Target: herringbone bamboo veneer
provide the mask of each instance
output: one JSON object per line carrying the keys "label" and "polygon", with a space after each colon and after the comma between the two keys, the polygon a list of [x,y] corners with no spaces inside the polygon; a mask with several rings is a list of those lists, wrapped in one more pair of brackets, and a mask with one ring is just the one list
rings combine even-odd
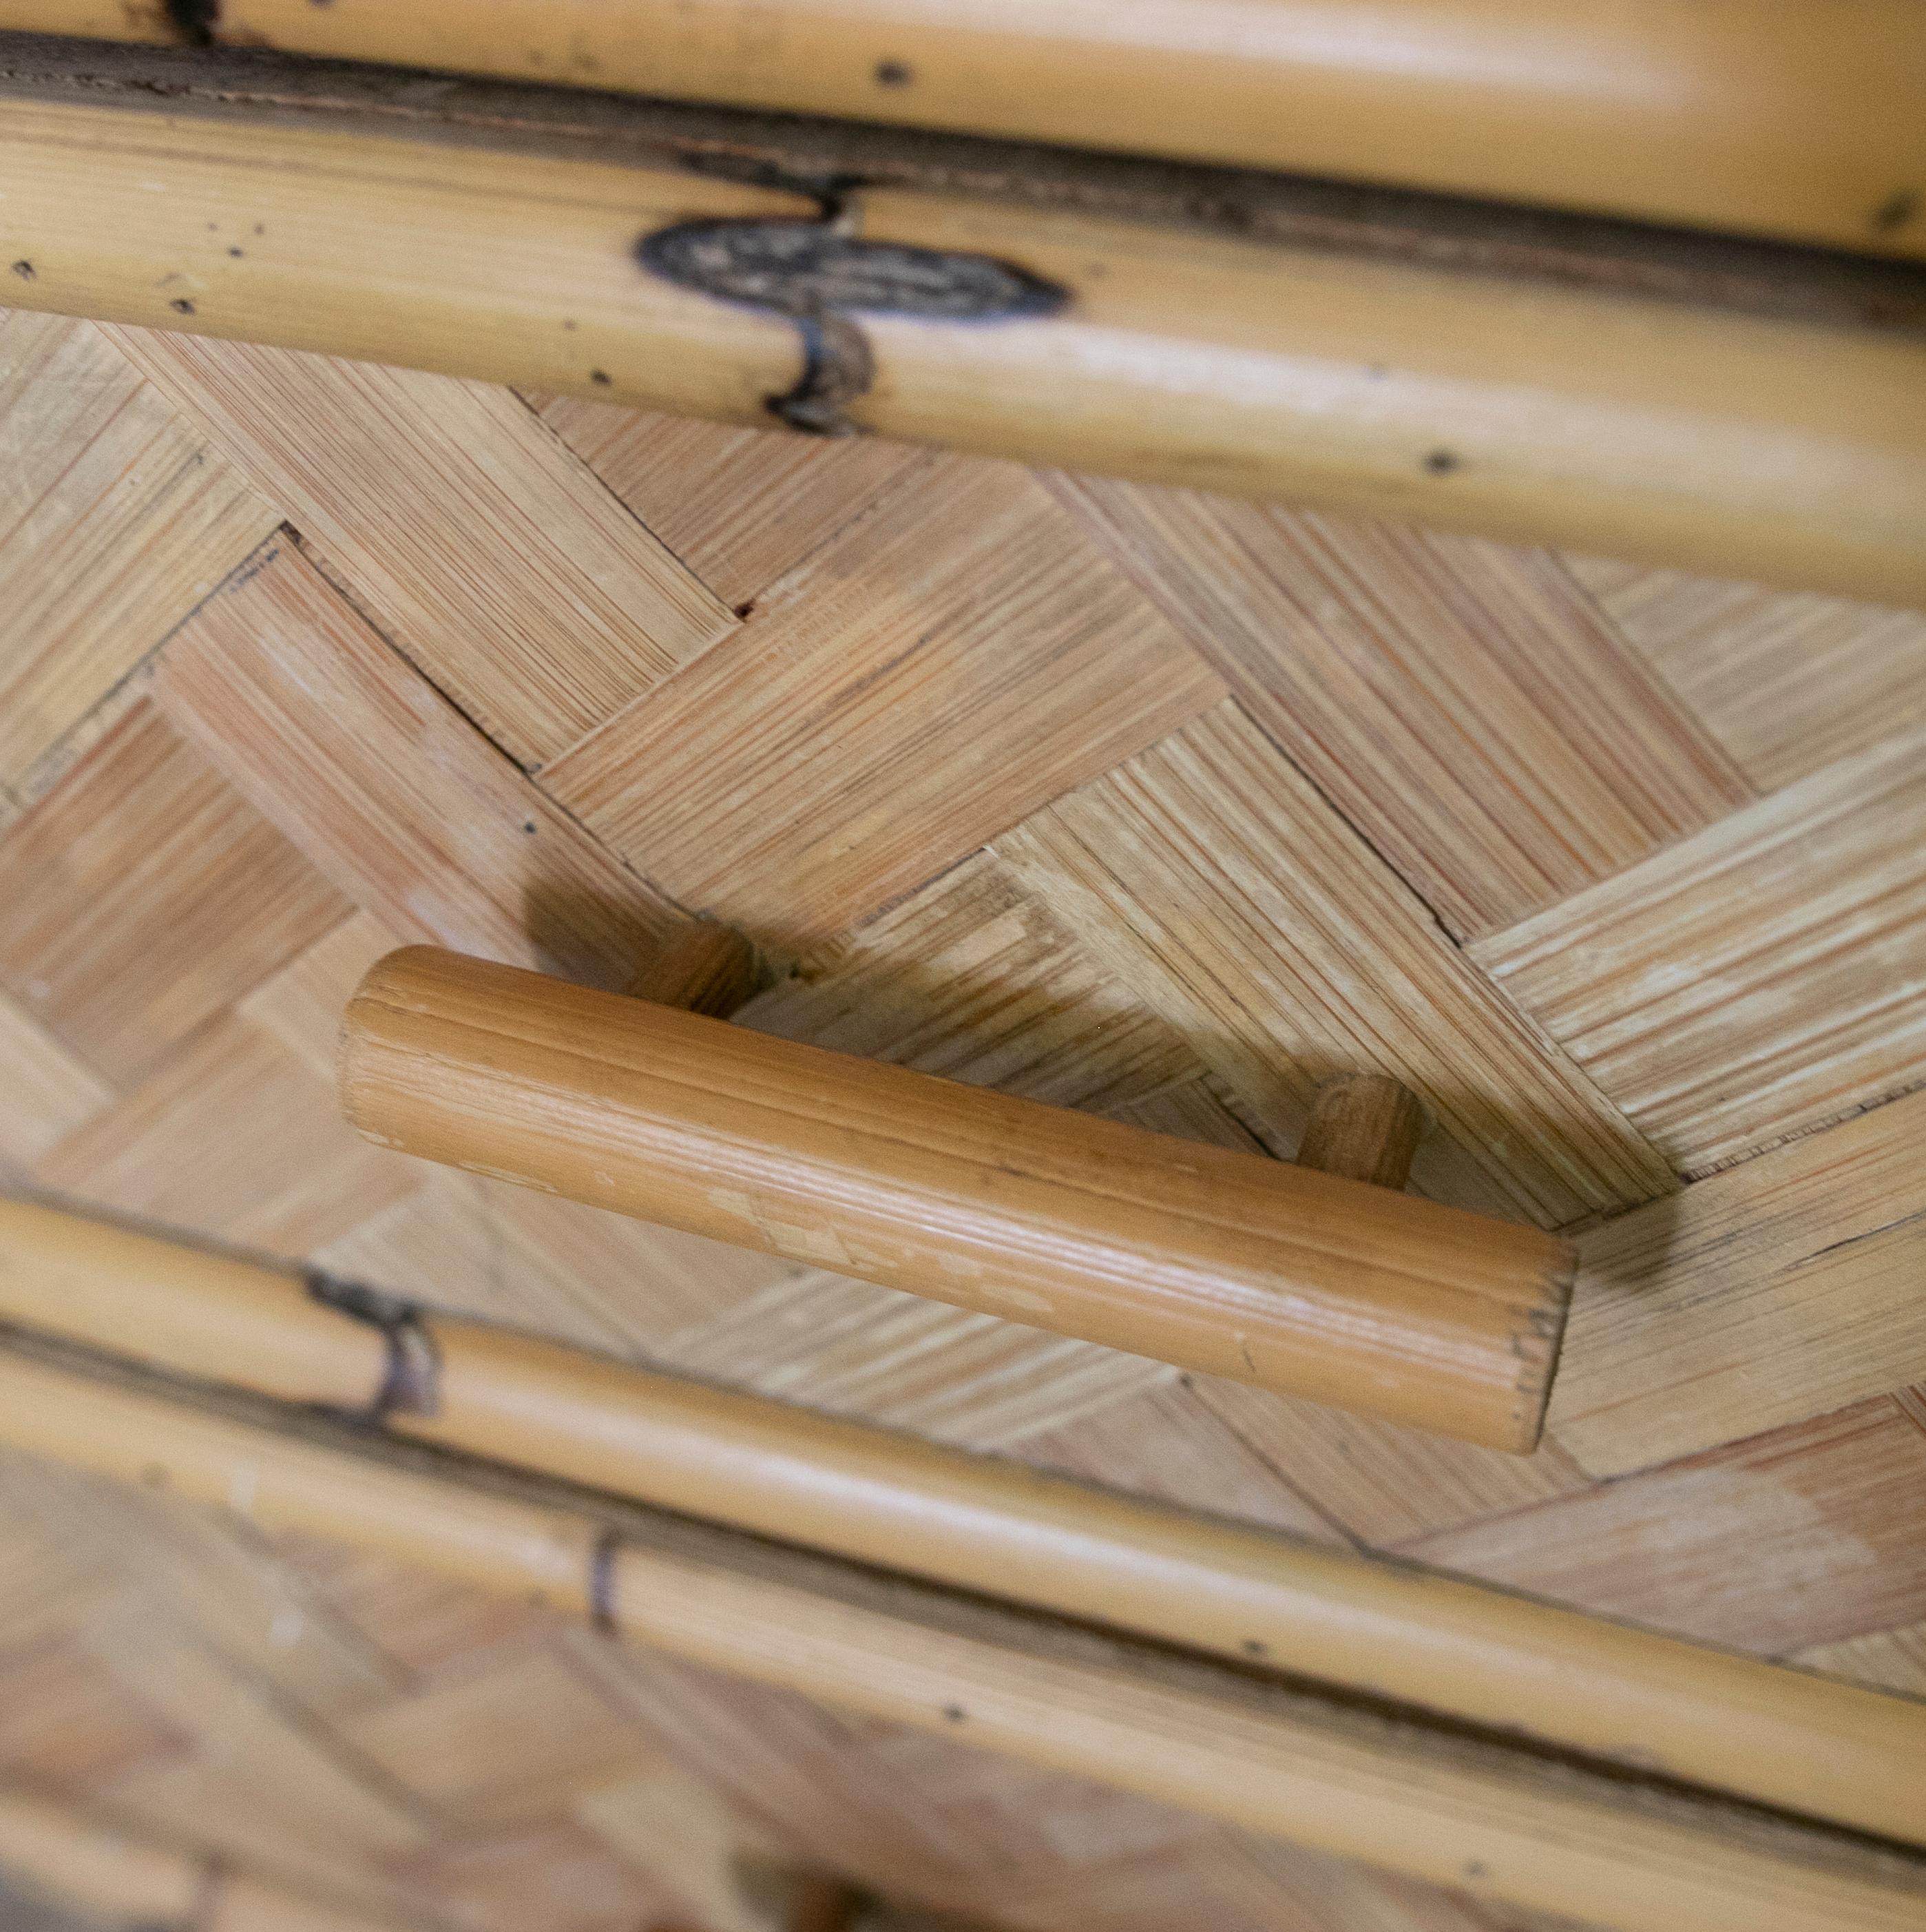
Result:
{"label": "herringbone bamboo veneer", "polygon": [[[1916,1695],[1926,1680],[1926,617],[900,447],[735,430],[211,340],[16,314],[0,330],[0,1180],[294,1260],[571,1342],[1316,1539],[1424,1561],[1604,1615]],[[1027,1932],[1511,1932],[1536,1924],[1463,1889],[1424,1888],[1074,1780],[607,1645],[579,1622],[357,1553],[113,1490],[12,1454],[0,1458],[0,1784],[168,1848],[145,1917],[188,1910],[212,1865],[339,1918],[247,1922],[457,1932],[754,1932],[731,1861],[822,1867],[905,1904]],[[777,975],[734,1023],[1224,1146],[1291,1155],[1320,1081],[1388,1072],[1424,1102],[1418,1192],[1577,1239],[1581,1268],[1544,1444],[1529,1458],[1451,1442],[404,1159],[355,1135],[334,1090],[340,1012],[370,962],[421,941],[611,989],[684,914],[746,931]]]}

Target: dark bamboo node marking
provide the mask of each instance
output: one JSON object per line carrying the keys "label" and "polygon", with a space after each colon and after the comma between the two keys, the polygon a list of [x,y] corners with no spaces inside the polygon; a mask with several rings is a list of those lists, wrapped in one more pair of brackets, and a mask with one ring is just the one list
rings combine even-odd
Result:
{"label": "dark bamboo node marking", "polygon": [[850,317],[883,314],[948,322],[990,322],[1047,316],[1059,312],[1070,300],[1068,290],[1015,264],[995,257],[865,238],[847,232],[839,210],[826,205],[825,219],[720,219],[682,222],[644,236],[636,246],[638,260],[651,274],[714,298],[786,316],[798,324],[805,356],[802,375],[792,390],[767,399],[766,407],[792,426],[819,434],[857,434],[846,406],[868,390],[874,370],[867,339]]}
{"label": "dark bamboo node marking", "polygon": [[308,1292],[313,1300],[377,1329],[384,1336],[388,1353],[382,1381],[360,1419],[376,1427],[395,1414],[434,1418],[440,1411],[440,1352],[417,1304],[384,1292],[314,1273],[307,1280]]}
{"label": "dark bamboo node marking", "polygon": [[622,1544],[619,1534],[614,1529],[605,1529],[598,1535],[590,1562],[588,1594],[591,1626],[600,1634],[613,1638],[620,1633],[615,1602],[615,1560]]}

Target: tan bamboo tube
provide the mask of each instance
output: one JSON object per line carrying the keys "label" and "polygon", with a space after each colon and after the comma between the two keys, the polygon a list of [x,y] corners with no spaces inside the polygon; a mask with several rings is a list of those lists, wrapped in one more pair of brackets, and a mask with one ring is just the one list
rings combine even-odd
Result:
{"label": "tan bamboo tube", "polygon": [[[1394,0],[1335,10],[1309,0],[1083,0],[1022,8],[990,0],[761,0],[750,33],[733,0],[415,0],[404,8],[375,0],[223,0],[207,32],[239,44],[1274,167],[1798,237],[1847,248],[1926,253],[1926,218],[1897,198],[1926,181],[1919,106],[1926,79],[1917,12],[1909,0],[1625,0],[1610,8],[1547,9],[1538,0]],[[179,33],[166,11],[108,0],[3,0],[0,23],[43,31],[163,40]]]}
{"label": "tan bamboo tube", "polygon": [[240,1511],[265,1527],[331,1538],[594,1620],[610,1634],[873,1717],[956,1737],[1271,1834],[1524,1907],[1646,1932],[1916,1932],[1926,1906],[1926,1861],[1706,1798],[1641,1786],[1374,1714],[1154,1648],[637,1511],[612,1522],[529,1490],[504,1494],[471,1464],[455,1475],[396,1463],[393,1447],[298,1417],[230,1414],[24,1356],[0,1349],[0,1442],[118,1480]]}
{"label": "tan bamboo tube", "polygon": [[16,1878],[56,1903],[164,1932],[400,1932],[394,1922],[346,1911],[232,1868],[228,1862],[168,1847],[21,1790],[0,1790],[0,1874]]}
{"label": "tan bamboo tube", "polygon": [[[389,1426],[415,1436],[698,1518],[1358,1691],[1579,1753],[1663,1764],[1678,1778],[1873,1833],[1926,1845],[1926,1706],[1586,1616],[1407,1565],[1394,1564],[1044,1476],[1019,1466],[629,1366],[454,1316],[418,1317],[438,1365],[432,1415],[391,1413]],[[0,1321],[295,1402],[363,1409],[385,1379],[385,1345],[377,1330],[315,1300],[288,1274],[27,1202],[0,1200]]]}
{"label": "tan bamboo tube", "polygon": [[342,1041],[342,1094],[349,1120],[383,1146],[1191,1368],[1374,1412],[1517,1452],[1537,1442],[1570,1288],[1570,1250],[1554,1237],[1357,1183],[741,1030],[718,1022],[430,948],[406,948],[371,968],[349,1009]]}
{"label": "tan bamboo tube", "polygon": [[[860,428],[887,436],[1906,604],[1926,602],[1926,346],[1916,330],[1868,325],[1888,295],[1844,301],[1829,284],[1784,314],[1720,304],[1716,273],[1689,282],[1705,298],[1674,299],[1676,263],[1578,285],[1185,225],[1167,196],[1140,219],[1077,185],[1050,205],[878,187],[861,197],[868,240],[994,256],[1061,286],[1068,298],[1055,315],[946,327],[918,317],[865,317],[876,380],[847,412]],[[220,118],[187,112],[192,94],[0,80],[10,305],[191,332],[741,422],[770,424],[766,401],[795,385],[804,361],[797,328],[783,316],[713,300],[637,266],[638,237],[693,218],[814,219],[806,195],[630,164],[610,153],[605,130],[560,129],[569,152],[492,150],[473,126],[376,132],[280,98],[244,113],[245,76],[224,82]],[[388,102],[379,129],[412,124],[409,99]],[[304,9],[314,21],[373,16],[353,6]],[[1766,272],[1775,291],[1797,279],[1784,263]]]}

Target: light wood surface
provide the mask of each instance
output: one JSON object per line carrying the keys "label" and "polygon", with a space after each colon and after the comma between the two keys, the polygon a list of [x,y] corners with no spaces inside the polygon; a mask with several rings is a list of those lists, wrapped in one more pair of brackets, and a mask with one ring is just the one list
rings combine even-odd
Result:
{"label": "light wood surface", "polygon": [[364,980],[344,1022],[341,1093],[349,1120],[376,1144],[1167,1361],[1379,1413],[1520,1452],[1536,1442],[1564,1320],[1568,1251],[1535,1232],[1351,1183],[728,1028],[721,1024],[424,948],[391,955]]}
{"label": "light wood surface", "polygon": [[310,1426],[298,1436],[267,1422],[91,1378],[10,1352],[0,1354],[0,1432],[10,1444],[120,1480],[238,1509],[254,1523],[365,1544],[482,1586],[597,1620],[610,1635],[920,1730],[962,1732],[977,1743],[1276,1834],[1540,1910],[1585,1913],[1629,1932],[1671,1932],[1682,1916],[1715,1932],[1893,1932],[1916,1924],[1926,1892],[1921,1862],[1683,1794],[1643,1791],[1269,1686],[1239,1674],[986,1606],[658,1520],[625,1518],[618,1532],[533,1492],[513,1494],[393,1462]]}
{"label": "light wood surface", "polygon": [[[1762,314],[1603,287],[1463,269],[1266,240],[1173,223],[885,186],[860,197],[864,238],[1008,260],[1069,292],[1062,314],[961,328],[883,314],[863,320],[876,379],[852,417],[884,436],[1355,511],[1899,602],[1925,602],[1926,350],[1916,331],[1865,326],[1861,303],[1828,299],[1817,313]],[[718,302],[639,269],[638,236],[689,218],[813,218],[806,195],[582,154],[490,150],[463,127],[417,140],[305,112],[255,119],[157,114],[103,86],[84,104],[18,92],[0,102],[0,149],[9,181],[10,246],[31,270],[7,285],[17,306],[368,359],[744,422],[765,422],[801,368],[796,329],[780,314]]]}
{"label": "light wood surface", "polygon": [[[391,1413],[391,1429],[592,1488],[876,1565],[1403,1702],[1490,1729],[1611,1759],[1660,1760],[1680,1779],[1883,1835],[1926,1845],[1926,1807],[1910,1770],[1926,1747],[1926,1707],[1582,1616],[1472,1585],[1044,1478],[1020,1466],[598,1358],[514,1333],[427,1312],[418,1318],[433,1366],[430,1412]],[[0,1318],[178,1374],[202,1376],[292,1402],[361,1410],[388,1372],[378,1330],[316,1300],[283,1272],[21,1200],[0,1200]]]}
{"label": "light wood surface", "polygon": [[[225,0],[210,34],[233,44],[1239,163],[1787,236],[1852,248],[1926,253],[1919,102],[1926,83],[1916,18],[1904,0],[1861,0],[1829,8],[1803,0],[1689,0],[1552,17],[1526,0],[1397,0],[1337,14],[1301,0],[1072,0],[1041,17],[1008,0],[871,0],[864,5],[774,0],[748,32],[727,0],[629,0],[618,8],[575,0],[435,0],[399,10],[374,0]],[[0,22],[43,31],[167,40],[179,32],[166,19],[94,0],[7,0]]]}
{"label": "light wood surface", "polygon": [[1701,1172],[1910,1088],[1926,1076],[1926,1054],[1914,1036],[1916,1015],[1926,1009],[1926,888],[1917,860],[1926,832],[1926,728],[1914,728],[1821,770],[1513,927],[1475,941],[1472,956],[1514,1002],[1544,1026],[1682,1168]]}
{"label": "light wood surface", "polygon": [[205,1926],[211,1932],[403,1932],[399,1922],[346,1911],[247,1874],[224,1869],[219,1862],[158,1845],[103,1819],[80,1814],[31,1792],[0,1787],[0,1875],[22,1880],[54,1901],[119,1922],[154,1927]]}

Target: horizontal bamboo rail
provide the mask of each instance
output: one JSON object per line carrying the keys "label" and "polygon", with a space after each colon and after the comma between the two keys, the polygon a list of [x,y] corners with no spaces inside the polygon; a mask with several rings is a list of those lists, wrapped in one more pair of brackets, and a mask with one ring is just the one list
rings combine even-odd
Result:
{"label": "horizontal bamboo rail", "polygon": [[702,1016],[424,946],[394,952],[369,970],[347,1012],[340,1054],[343,1102],[351,1123],[383,1146],[1176,1364],[1355,1408],[1521,1453],[1538,1440],[1570,1290],[1571,1252],[1559,1238],[1378,1187],[756,1034]]}
{"label": "horizontal bamboo rail", "polygon": [[115,1921],[130,1920],[145,1932],[403,1932],[399,1922],[343,1910],[232,1868],[228,1862],[163,1846],[19,1789],[0,1789],[0,1876],[23,1882],[52,1902]]}
{"label": "horizontal bamboo rail", "polygon": [[[1664,1765],[1672,1777],[1856,1829],[1926,1846],[1926,1705],[1691,1645],[1455,1580],[1046,1477],[1019,1466],[637,1367],[460,1318],[418,1311],[408,1318],[432,1376],[412,1405],[387,1405],[387,1426],[412,1437],[760,1535],[1388,1700],[1484,1729],[1599,1757]],[[25,1201],[0,1200],[0,1322],[118,1354],[168,1373],[202,1376],[283,1401],[363,1412],[391,1387],[396,1328],[346,1318],[339,1290],[314,1294],[284,1270]]]}
{"label": "horizontal bamboo rail", "polygon": [[[208,38],[242,45],[1276,168],[1793,237],[1842,247],[1926,254],[1926,50],[1913,0],[1631,0],[1610,7],[1548,8],[1541,0],[1386,0],[1350,8],[1291,0],[761,0],[748,31],[738,0],[431,0],[318,5],[312,0],[224,0],[193,16]],[[177,39],[181,10],[109,0],[0,0],[0,26],[123,39]]]}
{"label": "horizontal bamboo rail", "polygon": [[633,1510],[613,1514],[463,1466],[412,1462],[399,1446],[292,1412],[156,1394],[97,1364],[88,1374],[24,1353],[0,1349],[0,1442],[124,1482],[238,1510],[265,1528],[334,1538],[593,1622],[608,1634],[871,1717],[949,1736],[1316,1848],[1525,1907],[1647,1932],[1916,1932],[1926,1906],[1926,1860],[1692,1794],[1649,1787],[1412,1725],[1200,1660]]}
{"label": "horizontal bamboo rail", "polygon": [[[1789,259],[1583,262],[1493,235],[1427,229],[1379,250],[1352,219],[1301,220],[1246,182],[1167,183],[1144,200],[1045,157],[947,158],[924,171],[822,148],[789,165],[765,130],[711,128],[680,146],[659,129],[556,121],[553,92],[442,118],[408,94],[350,111],[296,76],[211,75],[199,94],[178,77],[101,76],[76,89],[58,64],[0,60],[0,160],[11,305],[257,341],[738,422],[759,422],[803,380],[806,353],[793,316],[717,298],[638,260],[638,241],[693,220],[820,220],[808,180],[849,176],[866,184],[845,202],[861,242],[992,258],[1062,293],[1056,308],[962,326],[918,314],[864,314],[849,328],[870,380],[840,410],[858,428],[1026,460],[1349,510],[1898,604],[1926,602],[1926,340],[1913,271]],[[371,9],[307,7],[316,21],[373,17]],[[741,160],[752,182],[715,178],[717,158]],[[961,192],[986,174],[1012,191]]]}

